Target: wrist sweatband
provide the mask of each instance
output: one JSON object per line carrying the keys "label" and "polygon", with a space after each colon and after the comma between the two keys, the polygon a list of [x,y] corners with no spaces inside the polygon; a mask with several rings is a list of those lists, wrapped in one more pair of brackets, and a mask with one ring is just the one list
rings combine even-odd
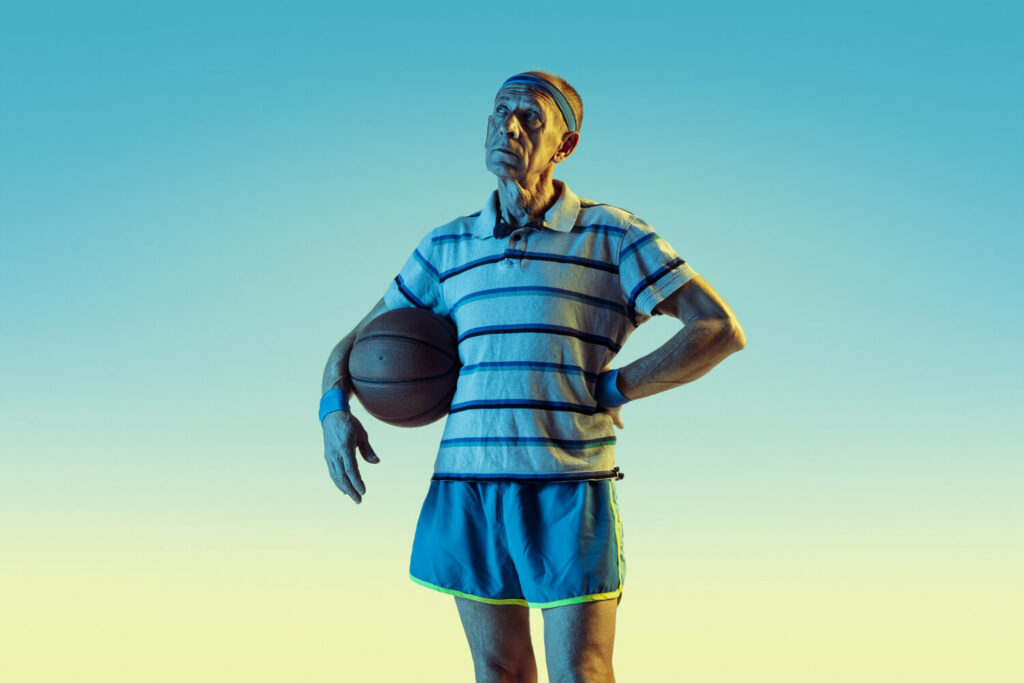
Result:
{"label": "wrist sweatband", "polygon": [[349,411],[350,409],[348,398],[344,392],[340,387],[334,387],[322,396],[319,407],[319,419],[321,424],[328,413],[339,411]]}
{"label": "wrist sweatband", "polygon": [[630,401],[630,400],[621,393],[618,388],[616,382],[619,371],[619,368],[601,373],[598,378],[595,393],[598,405],[607,408],[613,408],[621,406]]}

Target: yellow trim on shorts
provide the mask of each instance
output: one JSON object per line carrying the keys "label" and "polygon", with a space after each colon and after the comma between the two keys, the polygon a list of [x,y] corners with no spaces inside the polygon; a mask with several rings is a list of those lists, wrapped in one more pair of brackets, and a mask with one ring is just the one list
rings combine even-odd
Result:
{"label": "yellow trim on shorts", "polygon": [[610,500],[615,522],[615,530],[617,549],[617,570],[619,581],[619,587],[615,595],[621,594],[623,587],[623,574],[622,567],[623,553],[622,540],[619,532],[621,527],[621,523],[617,503],[617,495],[614,484],[615,480],[609,478],[608,483],[610,490]]}
{"label": "yellow trim on shorts", "polygon": [[489,604],[502,605],[517,605],[542,609],[586,602],[591,602],[616,598],[621,594],[622,590],[620,574],[620,587],[615,591],[606,593],[596,594],[543,603],[529,602],[523,599],[491,599],[469,594],[459,591],[438,586],[422,580],[409,573],[409,578],[414,582],[424,587],[447,594]]}
{"label": "yellow trim on shorts", "polygon": [[501,605],[514,604],[525,606],[529,605],[526,600],[520,599],[491,599],[469,594],[459,591],[438,586],[422,580],[414,576],[410,572],[409,576],[412,581],[424,587],[440,592],[489,604]]}

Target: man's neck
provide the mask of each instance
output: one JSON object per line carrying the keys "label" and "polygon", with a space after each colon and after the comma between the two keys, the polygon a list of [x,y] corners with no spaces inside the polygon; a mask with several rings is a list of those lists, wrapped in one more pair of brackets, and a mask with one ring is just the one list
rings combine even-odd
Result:
{"label": "man's neck", "polygon": [[544,175],[532,181],[521,182],[506,178],[498,178],[499,215],[507,224],[519,226],[533,221],[543,223],[545,213],[556,202],[558,193],[551,175]]}

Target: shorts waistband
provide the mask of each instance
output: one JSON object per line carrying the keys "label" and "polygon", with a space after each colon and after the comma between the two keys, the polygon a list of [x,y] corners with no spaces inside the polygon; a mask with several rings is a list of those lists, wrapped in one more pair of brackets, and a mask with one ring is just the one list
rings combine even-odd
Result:
{"label": "shorts waistband", "polygon": [[496,482],[542,483],[598,480],[611,479],[622,480],[625,474],[616,466],[613,470],[596,472],[536,474],[495,474],[473,473],[434,473],[431,479],[435,481],[471,481]]}

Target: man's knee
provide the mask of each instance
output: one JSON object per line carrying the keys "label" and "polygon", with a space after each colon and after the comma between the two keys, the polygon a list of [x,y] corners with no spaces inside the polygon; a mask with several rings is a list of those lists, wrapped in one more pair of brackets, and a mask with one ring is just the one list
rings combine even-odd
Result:
{"label": "man's knee", "polygon": [[529,629],[529,610],[525,606],[503,605],[492,605],[457,597],[456,602],[469,645],[478,681],[536,681],[536,664]]}
{"label": "man's knee", "polygon": [[579,681],[590,683],[608,683],[614,681],[612,662],[617,602],[609,600],[566,605],[544,610],[546,655],[550,681],[572,683]]}
{"label": "man's knee", "polygon": [[479,643],[471,649],[474,667],[478,681],[528,681],[533,682],[537,680],[537,664],[531,644],[520,639],[501,639],[486,643]]}
{"label": "man's knee", "polygon": [[613,683],[615,679],[611,659],[599,653],[587,653],[573,659],[557,660],[548,662],[548,670],[550,683]]}
{"label": "man's knee", "polygon": [[496,658],[483,655],[474,658],[474,668],[477,681],[508,683],[535,683],[537,679],[536,661],[531,654],[517,658],[500,657]]}

